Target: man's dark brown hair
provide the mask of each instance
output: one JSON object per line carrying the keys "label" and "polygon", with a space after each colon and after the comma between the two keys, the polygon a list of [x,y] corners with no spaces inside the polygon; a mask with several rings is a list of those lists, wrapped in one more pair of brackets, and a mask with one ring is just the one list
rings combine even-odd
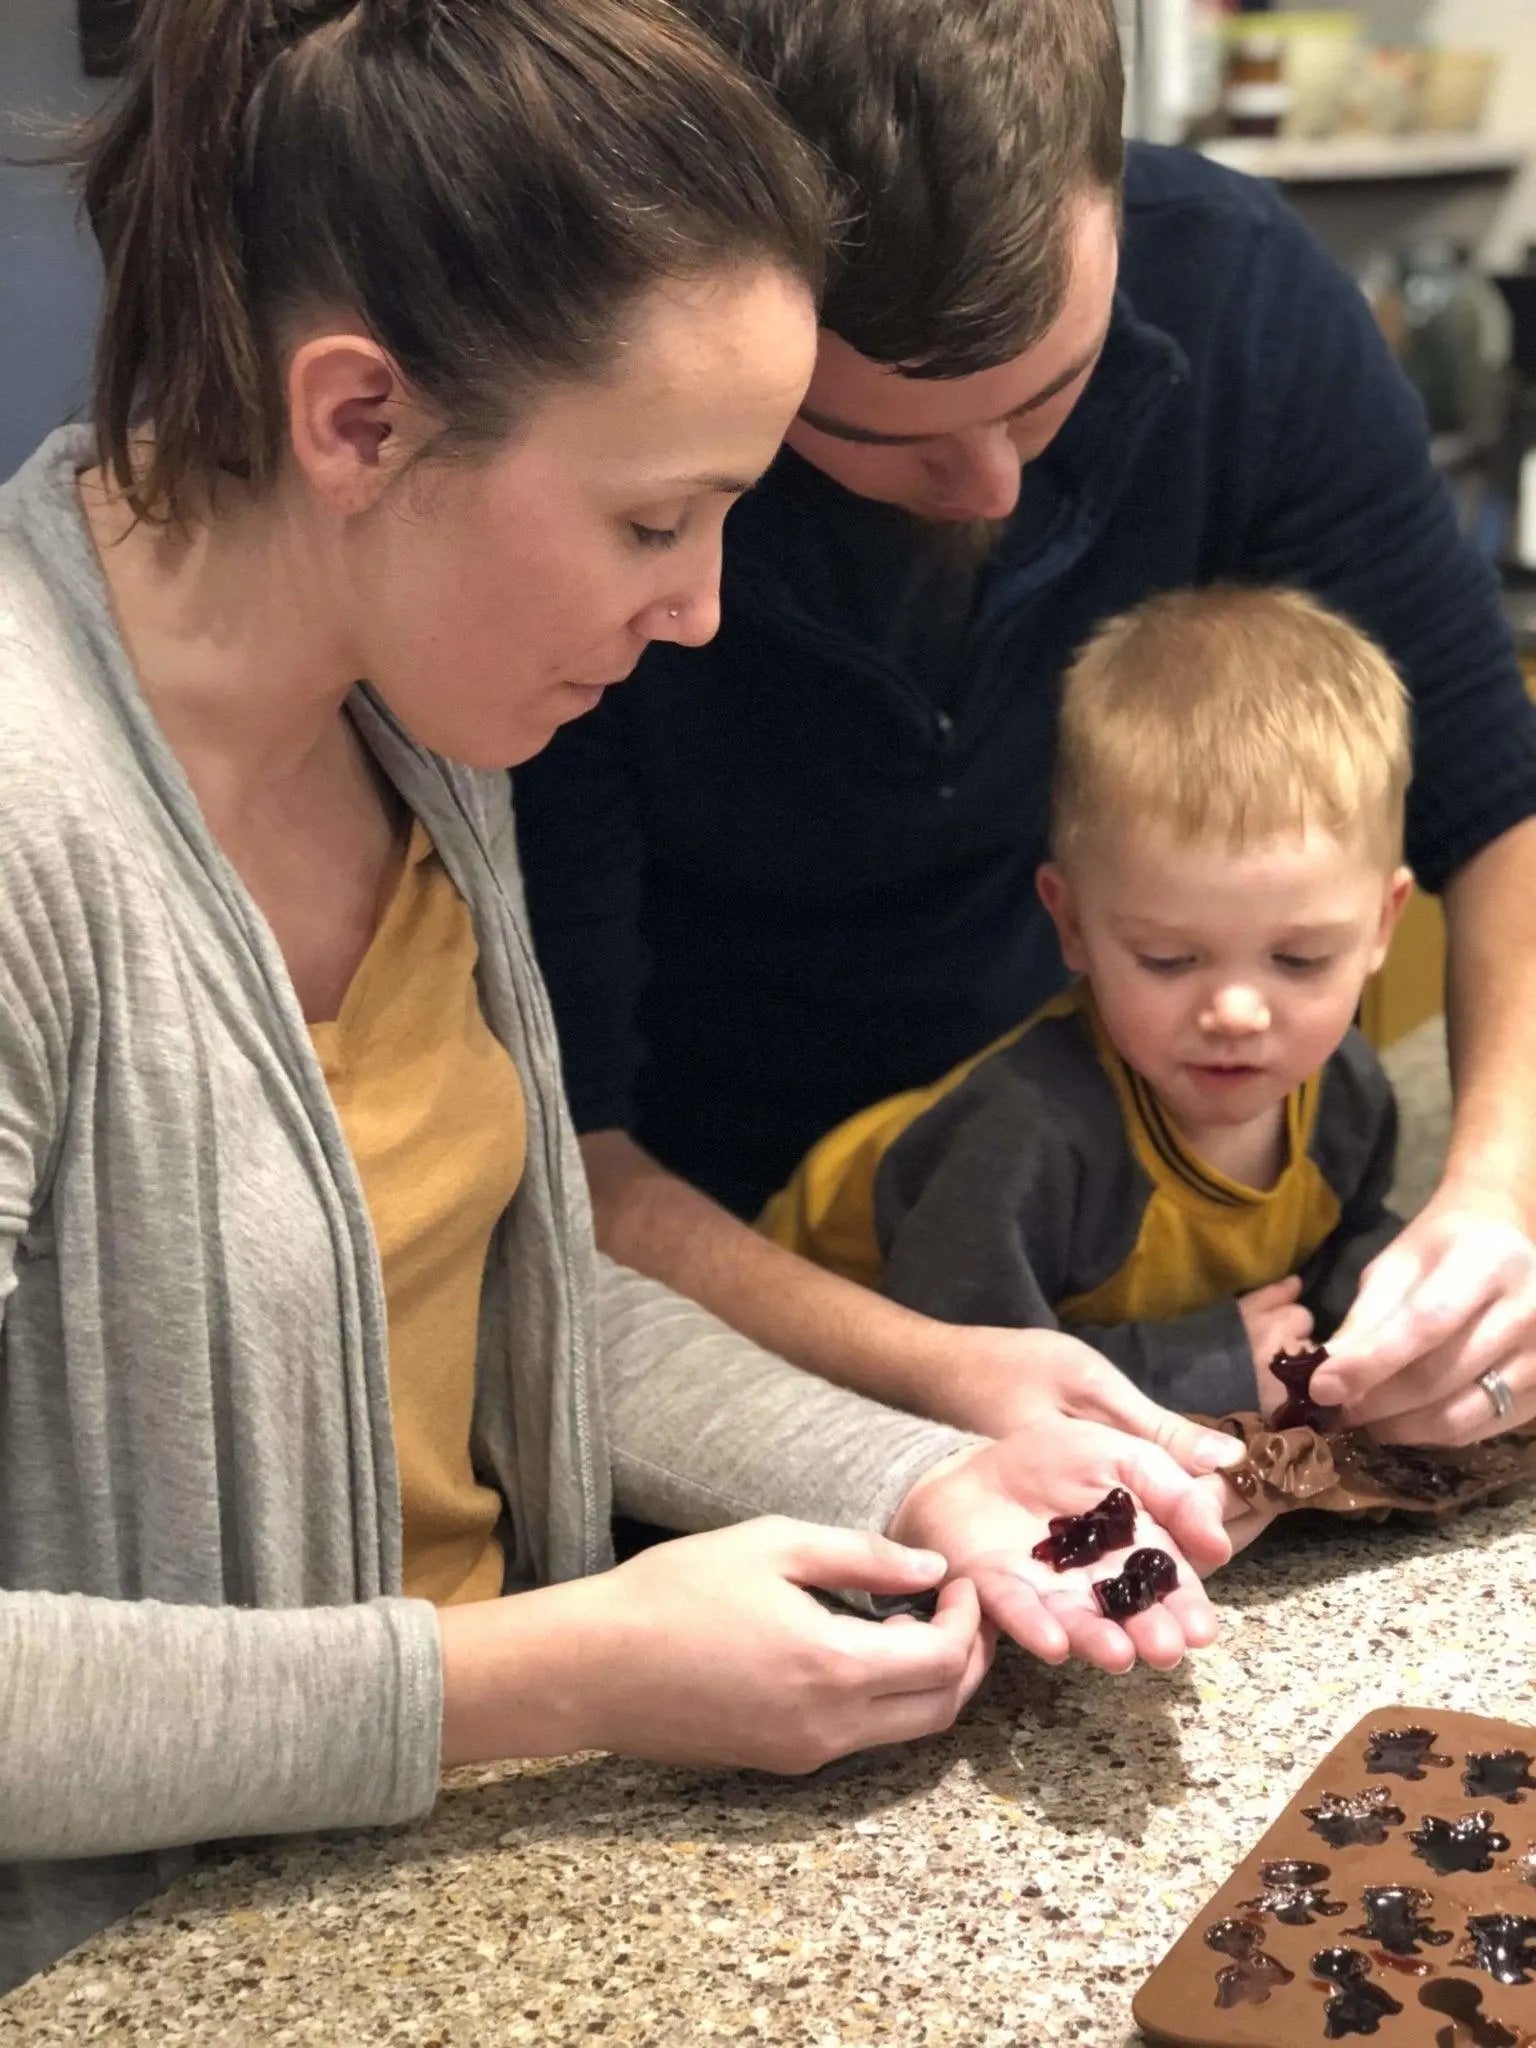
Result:
{"label": "man's dark brown hair", "polygon": [[955,377],[1006,363],[1040,338],[1058,314],[1067,288],[1073,204],[1094,189],[1117,195],[1123,168],[1123,66],[1113,0],[683,0],[688,12],[772,88],[785,112],[831,166],[842,224],[822,322],[864,356],[924,377]]}
{"label": "man's dark brown hair", "polygon": [[106,265],[93,412],[100,458],[143,516],[172,519],[197,506],[224,472],[266,486],[281,460],[287,418],[281,377],[284,331],[309,309],[340,309],[379,341],[441,425],[433,450],[474,449],[502,439],[541,382],[601,374],[622,339],[626,317],[648,286],[742,262],[766,261],[819,286],[826,245],[826,194],[811,154],[758,87],[662,0],[148,0],[121,95],[86,135],[80,149],[84,201]]}

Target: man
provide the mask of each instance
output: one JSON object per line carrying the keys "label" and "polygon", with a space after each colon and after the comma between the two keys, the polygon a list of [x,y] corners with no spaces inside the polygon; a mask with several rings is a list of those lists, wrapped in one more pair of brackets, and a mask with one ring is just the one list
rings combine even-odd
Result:
{"label": "man", "polygon": [[[1299,585],[1356,620],[1386,647],[1414,694],[1416,743],[1407,850],[1422,884],[1446,896],[1457,1111],[1447,1175],[1430,1206],[1371,1270],[1317,1391],[1398,1438],[1467,1440],[1536,1416],[1536,1116],[1536,1021],[1536,732],[1487,570],[1458,537],[1452,506],[1429,462],[1421,412],[1353,287],[1270,190],[1184,153],[1120,146],[1121,58],[1106,0],[743,0],[694,2],[829,159],[845,188],[847,231],[825,305],[817,370],[783,456],[728,529],[720,633],[708,644],[664,646],[517,779],[522,843],[536,935],[557,1013],[604,1248],[700,1299],[763,1343],[862,1391],[990,1432],[1027,1422],[1042,1400],[1102,1410],[1122,1398],[1060,1337],[939,1327],[793,1259],[743,1227],[815,1137],[862,1104],[936,1076],[1022,1018],[1064,978],[1053,934],[1031,886],[1043,850],[1058,676],[1096,622],[1158,590],[1225,579]],[[676,506],[669,538],[688,547],[687,505]]]}

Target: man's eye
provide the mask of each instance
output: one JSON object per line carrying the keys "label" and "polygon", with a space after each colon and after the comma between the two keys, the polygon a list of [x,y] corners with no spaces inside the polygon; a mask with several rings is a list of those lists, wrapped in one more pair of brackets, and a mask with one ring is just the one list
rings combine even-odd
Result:
{"label": "man's eye", "polygon": [[1329,966],[1331,956],[1302,956],[1285,953],[1278,953],[1273,956],[1276,965],[1287,971],[1299,974],[1317,973]]}
{"label": "man's eye", "polygon": [[631,530],[637,543],[644,547],[663,549],[675,545],[680,538],[681,528],[657,528],[631,522]]}
{"label": "man's eye", "polygon": [[1193,963],[1188,956],[1159,956],[1137,955],[1137,964],[1153,974],[1172,975],[1187,968]]}

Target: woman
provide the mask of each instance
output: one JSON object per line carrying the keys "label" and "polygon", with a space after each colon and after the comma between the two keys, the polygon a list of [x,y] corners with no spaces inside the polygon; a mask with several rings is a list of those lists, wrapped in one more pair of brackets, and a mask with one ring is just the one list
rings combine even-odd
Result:
{"label": "woman", "polygon": [[[0,1301],[0,1728],[0,1989],[166,1880],[200,1839],[406,1818],[431,1804],[441,1763],[605,1745],[645,1756],[790,1768],[947,1724],[986,1668],[990,1615],[1042,1656],[1169,1664],[1213,1627],[1196,1583],[1122,1630],[1096,1616],[1082,1574],[1052,1582],[1026,1556],[1042,1515],[1130,1483],[1199,1568],[1226,1555],[1219,1503],[1155,1448],[1088,1424],[988,1447],[802,1378],[656,1286],[596,1261],[542,993],[520,926],[504,771],[625,675],[648,640],[712,633],[723,513],[768,462],[810,373],[824,211],[810,161],[751,89],[651,0],[367,0],[341,9],[257,0],[159,0],[122,99],[88,148],[84,194],[107,264],[94,432],[56,435],[0,496]],[[826,1612],[805,1586],[911,1594],[945,1578],[932,1626],[883,1627]],[[612,1498],[634,1513],[695,1530],[778,1513],[609,1567]]]}

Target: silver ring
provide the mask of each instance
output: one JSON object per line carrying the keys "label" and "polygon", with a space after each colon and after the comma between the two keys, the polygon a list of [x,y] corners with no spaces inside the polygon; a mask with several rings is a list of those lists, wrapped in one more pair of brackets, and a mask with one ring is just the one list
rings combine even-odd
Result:
{"label": "silver ring", "polygon": [[1477,1383],[1486,1395],[1497,1418],[1503,1420],[1513,1411],[1515,1404],[1514,1396],[1503,1375],[1494,1368],[1477,1375]]}

